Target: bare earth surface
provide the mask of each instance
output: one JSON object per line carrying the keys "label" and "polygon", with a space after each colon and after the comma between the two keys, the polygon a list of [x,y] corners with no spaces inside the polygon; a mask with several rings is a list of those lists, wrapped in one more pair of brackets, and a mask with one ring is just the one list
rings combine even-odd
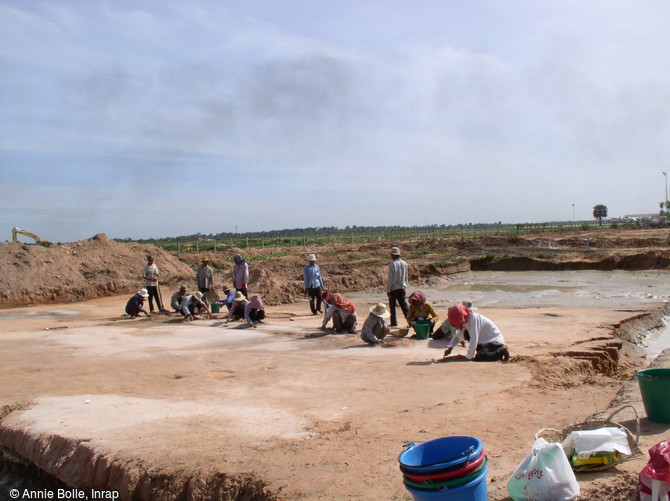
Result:
{"label": "bare earth surface", "polygon": [[[167,300],[179,282],[192,285],[196,255],[188,263],[152,247],[113,242],[100,234],[91,240],[47,249],[19,244],[0,244],[0,283],[4,308],[0,313],[0,446],[7,458],[32,462],[70,487],[118,490],[122,499],[410,499],[396,461],[405,441],[417,442],[448,435],[472,434],[483,440],[489,461],[489,499],[506,500],[505,483],[514,469],[529,451],[537,431],[544,427],[562,428],[598,413],[605,416],[627,403],[640,415],[642,455],[605,472],[579,476],[583,500],[633,500],[637,474],[647,461],[646,449],[668,436],[670,426],[648,422],[633,374],[670,345],[664,328],[670,290],[667,230],[618,231],[516,238],[489,237],[483,241],[434,241],[400,243],[410,267],[411,290],[423,289],[443,319],[449,305],[469,298],[501,329],[513,355],[510,363],[431,363],[445,350],[446,342],[393,337],[390,348],[369,348],[355,335],[319,331],[320,318],[312,316],[300,288],[305,249],[293,249],[285,256],[263,259],[263,251],[253,251],[251,290],[270,299],[268,323],[253,329],[217,317],[186,323],[173,314],[128,320],[121,315],[129,293],[139,288],[145,253],[154,253],[165,278],[163,296]],[[357,305],[361,325],[370,306],[385,299],[383,288],[389,243],[315,248],[329,289],[342,292]],[[212,255],[219,284],[225,284],[230,270],[229,254]],[[629,407],[616,416],[618,421],[634,429],[636,416]],[[655,366],[670,367],[670,351],[654,360]]]}

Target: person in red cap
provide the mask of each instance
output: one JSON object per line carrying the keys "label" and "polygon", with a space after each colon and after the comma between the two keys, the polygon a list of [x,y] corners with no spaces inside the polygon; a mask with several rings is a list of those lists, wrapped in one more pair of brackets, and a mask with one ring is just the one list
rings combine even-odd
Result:
{"label": "person in red cap", "polygon": [[453,349],[464,337],[469,343],[469,348],[466,356],[467,360],[484,361],[508,361],[511,356],[501,333],[495,324],[488,318],[472,311],[462,304],[458,304],[448,308],[448,320],[452,326],[458,329],[444,353],[444,358],[450,355]]}

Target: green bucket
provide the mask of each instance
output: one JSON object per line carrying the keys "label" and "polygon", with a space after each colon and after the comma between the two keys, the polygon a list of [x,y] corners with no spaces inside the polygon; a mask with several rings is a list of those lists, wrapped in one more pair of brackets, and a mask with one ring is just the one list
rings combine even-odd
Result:
{"label": "green bucket", "polygon": [[428,339],[430,331],[430,322],[423,320],[422,322],[421,320],[415,322],[414,326],[417,339]]}
{"label": "green bucket", "polygon": [[214,313],[219,313],[220,311],[221,305],[218,303],[215,303],[211,304],[211,312]]}
{"label": "green bucket", "polygon": [[654,368],[635,371],[638,380],[646,414],[649,420],[656,423],[670,424],[670,368]]}

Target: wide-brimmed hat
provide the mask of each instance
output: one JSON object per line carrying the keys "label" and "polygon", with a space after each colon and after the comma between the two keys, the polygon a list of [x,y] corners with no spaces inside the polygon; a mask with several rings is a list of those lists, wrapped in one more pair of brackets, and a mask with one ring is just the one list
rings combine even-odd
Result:
{"label": "wide-brimmed hat", "polygon": [[391,250],[391,255],[396,256],[400,256],[400,251],[398,247],[392,247]]}
{"label": "wide-brimmed hat", "polygon": [[232,300],[236,302],[246,300],[246,297],[239,291],[237,291],[234,299]]}
{"label": "wide-brimmed hat", "polygon": [[149,295],[147,289],[140,289],[142,290],[138,291],[139,295],[143,297],[148,297]]}
{"label": "wide-brimmed hat", "polygon": [[209,257],[205,256],[206,257],[202,258],[202,262],[209,262],[211,261]]}
{"label": "wide-brimmed hat", "polygon": [[180,291],[182,290],[186,291],[184,290],[187,290],[187,286],[183,285],[181,285],[179,289]]}
{"label": "wide-brimmed hat", "polygon": [[202,299],[203,295],[203,293],[199,291],[196,291],[194,294],[197,299]]}
{"label": "wide-brimmed hat", "polygon": [[316,258],[315,254],[309,254],[307,258],[308,261],[316,261]]}
{"label": "wide-brimmed hat", "polygon": [[382,318],[386,318],[390,317],[390,313],[387,309],[385,304],[383,303],[377,303],[377,304],[369,309],[370,313],[371,313],[378,317]]}

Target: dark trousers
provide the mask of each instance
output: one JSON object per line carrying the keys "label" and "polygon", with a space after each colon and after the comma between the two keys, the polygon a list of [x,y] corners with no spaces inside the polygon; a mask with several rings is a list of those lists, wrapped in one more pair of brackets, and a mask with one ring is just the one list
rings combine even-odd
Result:
{"label": "dark trousers", "polygon": [[491,343],[481,345],[477,345],[476,354],[474,358],[475,361],[497,361],[503,359],[503,347],[505,346]]}
{"label": "dark trousers", "polygon": [[246,288],[238,288],[235,290],[241,292],[244,296],[244,297],[248,299],[248,289]]}
{"label": "dark trousers", "polygon": [[403,313],[403,316],[406,317],[408,313],[408,305],[406,299],[406,293],[405,289],[397,289],[389,292],[389,304],[391,316],[390,319],[390,326],[397,326],[398,324],[396,314],[396,302],[398,303]]}
{"label": "dark trousers", "polygon": [[146,286],[148,293],[148,301],[150,309],[150,313],[154,311],[153,299],[155,298],[156,302],[156,306],[159,311],[164,309],[162,304],[160,296],[158,292],[158,286]]}
{"label": "dark trousers", "polygon": [[265,317],[265,311],[261,309],[250,309],[249,313],[249,317],[252,322],[257,322],[262,321]]}
{"label": "dark trousers", "polygon": [[342,317],[340,315],[339,311],[335,311],[332,316],[333,328],[337,331],[342,331],[344,330],[349,331],[353,331],[356,318],[352,315],[347,316],[346,320],[343,321]]}
{"label": "dark trousers", "polygon": [[308,295],[310,299],[310,307],[312,314],[316,314],[317,312],[321,311],[322,299],[322,287],[317,287],[315,288],[308,288]]}

